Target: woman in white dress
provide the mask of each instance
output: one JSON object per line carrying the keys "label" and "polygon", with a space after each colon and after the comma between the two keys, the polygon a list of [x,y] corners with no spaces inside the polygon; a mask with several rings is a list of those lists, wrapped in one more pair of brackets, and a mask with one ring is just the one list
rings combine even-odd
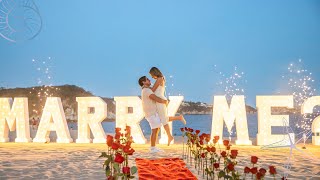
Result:
{"label": "woman in white dress", "polygon": [[[171,135],[169,127],[168,122],[178,120],[182,121],[185,125],[187,123],[182,115],[178,116],[169,117],[167,113],[167,107],[165,104],[157,103],[156,102],[157,111],[160,118],[162,124],[168,136],[168,147],[173,139],[173,136]],[[167,100],[166,96],[165,95],[165,79],[163,75],[159,69],[155,67],[152,67],[149,72],[150,74],[156,81],[153,86],[151,88],[155,95],[163,99]]]}

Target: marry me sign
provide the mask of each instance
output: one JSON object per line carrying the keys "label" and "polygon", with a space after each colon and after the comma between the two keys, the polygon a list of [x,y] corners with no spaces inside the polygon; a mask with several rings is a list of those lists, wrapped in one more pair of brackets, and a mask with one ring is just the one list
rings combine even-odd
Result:
{"label": "marry me sign", "polygon": [[[41,143],[50,142],[49,135],[51,131],[55,131],[57,135],[57,143],[69,143],[73,142],[80,143],[106,143],[106,136],[101,123],[107,116],[107,104],[99,97],[77,97],[76,100],[78,104],[78,136],[76,140],[71,138],[61,100],[59,97],[48,97],[45,104],[37,132],[33,140],[30,136],[29,119],[28,98],[22,97],[13,98],[0,98],[0,142],[4,143],[9,141],[9,131],[16,131],[15,143],[26,143],[30,142]],[[236,125],[237,137],[235,143],[238,145],[253,145],[249,138],[248,127],[244,96],[233,96],[229,104],[225,96],[214,96],[212,118],[211,137],[218,136],[222,137],[224,122],[230,131],[234,123]],[[289,139],[294,140],[295,135],[292,131],[285,134],[272,134],[271,130],[272,126],[288,126],[290,121],[289,115],[272,115],[272,107],[281,107],[294,108],[293,96],[290,95],[286,96],[256,96],[256,104],[258,112],[258,122],[257,145],[266,145],[280,141],[287,137],[289,143]],[[145,144],[147,140],[144,136],[140,127],[140,122],[144,117],[141,100],[138,96],[130,96],[128,97],[115,97],[116,107],[116,127],[120,127],[131,126],[132,134],[135,143],[141,144]],[[301,113],[306,114],[313,113],[314,107],[320,105],[320,96],[313,96],[306,100],[301,107]],[[168,116],[174,116],[178,110],[183,100],[183,96],[169,96],[170,102],[168,105]],[[312,127],[313,136],[311,141],[315,145],[320,145],[320,116],[313,120]],[[167,141],[167,135],[162,128],[160,143],[165,145]],[[172,132],[172,122],[170,122],[171,129]],[[91,140],[91,132],[93,136]]]}

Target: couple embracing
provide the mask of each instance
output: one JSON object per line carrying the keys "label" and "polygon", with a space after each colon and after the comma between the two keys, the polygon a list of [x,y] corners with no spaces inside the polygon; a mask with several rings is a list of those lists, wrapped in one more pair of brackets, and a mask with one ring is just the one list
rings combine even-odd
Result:
{"label": "couple embracing", "polygon": [[141,94],[143,110],[145,114],[145,117],[149,123],[152,130],[150,139],[151,143],[150,152],[157,152],[162,151],[155,146],[159,131],[161,126],[163,126],[168,136],[168,147],[173,139],[168,122],[172,121],[179,120],[186,124],[185,118],[181,115],[179,116],[169,117],[167,111],[167,107],[169,102],[165,95],[165,85],[166,81],[163,75],[159,69],[155,67],[152,67],[149,72],[152,78],[156,80],[153,86],[151,86],[151,81],[145,76],[141,77],[138,82],[142,89]]}

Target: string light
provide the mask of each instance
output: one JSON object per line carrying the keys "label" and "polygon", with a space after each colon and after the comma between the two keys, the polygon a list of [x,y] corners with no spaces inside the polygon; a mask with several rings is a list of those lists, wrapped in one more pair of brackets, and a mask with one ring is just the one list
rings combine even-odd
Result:
{"label": "string light", "polygon": [[[105,143],[105,138],[106,136],[103,128],[101,123],[106,117],[107,119],[107,105],[103,99],[99,97],[77,97],[76,100],[78,103],[78,137],[76,141],[76,143]],[[90,128],[94,137],[93,142],[90,136]],[[89,109],[94,109],[94,112],[90,112]]]}
{"label": "string light", "polygon": [[[283,126],[283,122],[282,119],[289,119],[289,115],[272,115],[271,112],[271,107],[282,107],[293,108],[293,96],[288,95],[290,96],[258,96],[256,97],[256,101],[258,112],[258,125],[257,144],[260,145],[266,145],[274,143],[282,140],[283,139],[283,135],[272,135],[271,126]],[[290,136],[292,136],[294,142],[294,134],[290,134]]]}
{"label": "string light", "polygon": [[31,142],[29,124],[28,98],[14,98],[13,104],[12,105],[12,109],[11,106],[12,98],[0,98],[0,142],[9,142],[9,131],[16,131],[16,135],[15,142]]}
{"label": "string light", "polygon": [[[229,132],[231,132],[231,130],[234,124],[235,121],[236,123],[237,138],[236,143],[238,145],[252,145],[252,143],[249,139],[247,120],[245,104],[245,100],[244,96],[234,95],[231,100],[231,102],[230,107],[229,107],[226,96],[214,96],[214,105],[212,117],[212,119],[211,140],[215,136],[223,137],[223,121],[224,121],[226,125]],[[219,141],[219,143],[222,143],[222,137]]]}
{"label": "string light", "polygon": [[71,138],[64,112],[61,100],[61,98],[57,97],[48,97],[44,107],[42,116],[39,125],[38,130],[36,136],[33,141],[34,142],[42,143],[49,142],[51,142],[50,141],[49,134],[50,136],[50,131],[56,131],[57,137],[57,143],[68,143],[73,142],[73,139]]}

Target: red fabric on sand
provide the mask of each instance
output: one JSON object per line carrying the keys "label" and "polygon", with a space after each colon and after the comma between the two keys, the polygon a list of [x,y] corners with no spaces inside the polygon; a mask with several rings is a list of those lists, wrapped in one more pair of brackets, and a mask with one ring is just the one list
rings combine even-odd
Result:
{"label": "red fabric on sand", "polygon": [[190,170],[186,168],[186,165],[182,159],[178,158],[165,158],[150,160],[151,159],[146,159],[136,158],[136,163],[138,170],[138,172],[139,180],[149,180],[154,179],[169,180],[196,180],[197,178],[192,174]]}

